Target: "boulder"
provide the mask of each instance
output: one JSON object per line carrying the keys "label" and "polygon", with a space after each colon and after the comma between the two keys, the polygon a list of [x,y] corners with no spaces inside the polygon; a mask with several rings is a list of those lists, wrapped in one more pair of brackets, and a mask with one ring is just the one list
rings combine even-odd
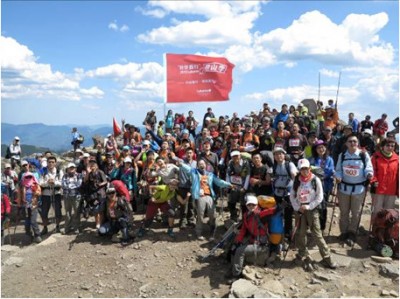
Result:
{"label": "boulder", "polygon": [[244,279],[239,279],[233,283],[231,287],[230,294],[235,298],[244,298],[253,297],[259,290],[259,288],[254,285],[249,281]]}
{"label": "boulder", "polygon": [[392,278],[398,278],[399,276],[399,269],[398,264],[383,264],[385,265],[380,265],[380,269],[379,274],[385,277]]}

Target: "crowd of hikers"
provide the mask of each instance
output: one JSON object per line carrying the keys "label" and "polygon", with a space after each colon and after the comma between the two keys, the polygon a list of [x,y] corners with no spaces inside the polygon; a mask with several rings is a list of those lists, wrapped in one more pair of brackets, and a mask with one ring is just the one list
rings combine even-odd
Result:
{"label": "crowd of hikers", "polygon": [[[332,206],[340,210],[338,241],[353,246],[356,241],[367,191],[372,194],[372,208],[371,225],[385,211],[394,209],[399,190],[399,148],[395,138],[398,133],[398,118],[393,121],[394,130],[389,131],[386,113],[373,122],[369,114],[360,122],[349,112],[347,121],[340,121],[337,106],[332,99],[326,107],[318,100],[315,112],[302,103],[296,107],[283,104],[280,112],[264,103],[262,109],[240,117],[237,112],[230,116],[216,116],[209,107],[202,120],[196,118],[191,110],[187,116],[169,110],[165,118],[158,122],[154,111],[148,112],[143,122],[144,133],[137,127],[122,121],[122,133],[119,137],[111,133],[90,152],[81,149],[83,138],[74,127],[72,131],[73,160],[64,167],[60,166],[56,156],[49,152],[23,159],[17,135],[7,151],[7,161],[2,172],[2,245],[4,241],[4,228],[9,224],[11,205],[18,207],[17,219],[25,221],[25,232],[37,243],[42,242],[42,237],[49,234],[49,209],[54,209],[55,232],[66,234],[78,234],[82,232],[81,219],[94,216],[96,229],[100,236],[110,236],[113,240],[127,246],[135,238],[144,238],[155,219],[162,221],[171,240],[193,228],[199,241],[215,239],[217,200],[227,199],[226,208],[236,230],[228,249],[232,267],[227,275],[233,280],[240,276],[245,262],[255,262],[260,265],[267,264],[286,251],[294,240],[298,249],[295,262],[311,271],[315,266],[307,249],[307,236],[311,234],[319,249],[324,266],[334,269],[337,265],[324,238],[328,231],[327,207]],[[144,213],[143,221],[133,230],[133,213]],[[393,242],[393,255],[398,258],[398,235]],[[392,212],[392,221],[397,218],[398,230],[398,213]],[[386,241],[386,235],[379,243],[382,247]],[[42,221],[41,228],[38,223],[39,214]]]}

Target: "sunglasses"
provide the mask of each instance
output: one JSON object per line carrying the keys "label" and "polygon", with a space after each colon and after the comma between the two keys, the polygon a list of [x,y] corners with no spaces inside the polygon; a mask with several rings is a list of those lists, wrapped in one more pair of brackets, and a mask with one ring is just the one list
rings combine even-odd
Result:
{"label": "sunglasses", "polygon": [[29,179],[33,177],[31,176],[26,176],[25,178]]}
{"label": "sunglasses", "polygon": [[395,147],[395,144],[385,144],[385,146],[390,147]]}

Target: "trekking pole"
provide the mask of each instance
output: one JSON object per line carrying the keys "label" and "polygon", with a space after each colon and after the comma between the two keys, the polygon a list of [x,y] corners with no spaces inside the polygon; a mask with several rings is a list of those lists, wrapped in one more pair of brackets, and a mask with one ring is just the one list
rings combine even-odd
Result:
{"label": "trekking pole", "polygon": [[21,207],[17,207],[17,213],[16,217],[14,230],[13,234],[15,237],[17,227],[19,223],[20,219]]}
{"label": "trekking pole", "polygon": [[51,202],[51,206],[53,210],[54,214],[55,215],[51,218],[53,218],[51,222],[54,223],[56,222],[55,209],[55,194],[54,194],[55,192],[54,185],[51,185],[50,187],[51,195],[51,199],[50,197]]}
{"label": "trekking pole", "polygon": [[284,255],[284,257],[280,264],[279,270],[277,274],[280,275],[281,270],[284,262],[287,256],[289,250],[293,243],[294,239],[294,237],[299,227],[300,227],[301,219],[303,216],[303,214],[301,212],[300,215],[296,222],[294,230],[293,230],[291,235],[291,239],[289,243],[288,247]]}
{"label": "trekking pole", "polygon": [[220,193],[221,205],[219,213],[219,216],[223,221],[224,217],[223,218],[224,214],[223,216],[224,212],[224,196],[223,192],[224,193],[222,188],[220,188]]}
{"label": "trekking pole", "polygon": [[335,194],[334,201],[333,200],[334,206],[332,212],[330,224],[328,234],[327,236],[329,237],[331,232],[333,222],[334,214],[338,200],[338,194],[339,188],[339,184],[336,184],[336,190]]}
{"label": "trekking pole", "polygon": [[[368,188],[369,182],[367,179],[365,186],[365,193],[362,204],[361,209],[360,216],[358,220],[357,228],[355,234],[357,239],[358,230],[359,232],[359,227],[360,225],[363,212],[363,210],[365,203],[367,195]],[[351,247],[351,250],[353,250],[355,243],[354,241]]]}

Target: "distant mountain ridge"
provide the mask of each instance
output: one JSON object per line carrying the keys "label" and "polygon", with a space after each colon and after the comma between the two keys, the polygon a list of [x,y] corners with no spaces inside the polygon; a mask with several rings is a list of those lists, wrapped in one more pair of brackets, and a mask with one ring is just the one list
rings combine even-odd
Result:
{"label": "distant mountain ridge", "polygon": [[[40,123],[17,125],[5,123],[1,123],[1,144],[5,144],[7,145],[11,144],[15,136],[20,137],[22,145],[32,145],[37,147],[48,148],[55,151],[64,151],[72,149],[71,142],[72,138],[71,131],[74,126],[72,125],[47,125]],[[92,136],[99,135],[105,137],[110,133],[112,133],[112,126],[102,126],[96,125],[94,126],[77,126],[78,132],[84,136],[85,140],[82,146],[92,146]]]}

